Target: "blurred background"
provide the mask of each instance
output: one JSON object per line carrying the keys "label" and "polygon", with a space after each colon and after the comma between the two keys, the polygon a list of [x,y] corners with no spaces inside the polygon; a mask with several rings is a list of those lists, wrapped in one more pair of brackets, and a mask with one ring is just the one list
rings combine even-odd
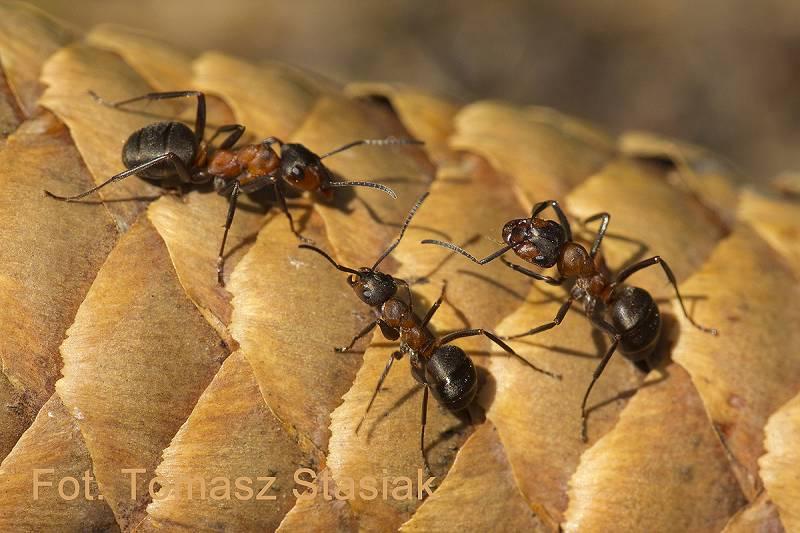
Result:
{"label": "blurred background", "polygon": [[495,97],[519,103],[549,106],[594,121],[614,133],[629,129],[645,129],[704,145],[730,158],[744,174],[763,181],[784,170],[800,170],[800,21],[800,0],[670,0],[613,1],[451,0],[316,1],[306,0],[140,0],[132,1],[111,0],[33,0],[35,4],[84,30],[102,21],[146,29],[163,40],[194,53],[215,49],[255,61],[280,60],[307,67],[340,81],[383,80],[406,82],[461,101]]}

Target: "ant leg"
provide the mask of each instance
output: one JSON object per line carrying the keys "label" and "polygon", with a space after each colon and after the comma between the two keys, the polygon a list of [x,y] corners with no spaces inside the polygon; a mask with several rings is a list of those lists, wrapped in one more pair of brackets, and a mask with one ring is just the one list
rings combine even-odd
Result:
{"label": "ant leg", "polygon": [[501,258],[502,262],[511,269],[540,281],[543,281],[551,285],[559,286],[563,284],[566,279],[562,277],[557,279],[536,272],[510,262],[504,258]]}
{"label": "ant leg", "polygon": [[230,133],[222,142],[217,149],[228,149],[234,146],[244,133],[246,128],[240,124],[221,125],[207,141],[207,145],[211,145],[218,136],[224,133]]}
{"label": "ant leg", "polygon": [[375,389],[361,419],[356,427],[355,432],[357,433],[365,420],[368,413],[381,387],[391,368],[394,361],[402,358],[403,353],[399,351],[394,351],[391,355],[379,379]]}
{"label": "ant leg", "polygon": [[281,148],[284,144],[284,142],[278,138],[273,136],[271,136],[261,141],[261,144],[265,145],[269,147],[273,144],[278,144]]}
{"label": "ant leg", "polygon": [[572,231],[568,220],[565,214],[556,200],[548,200],[535,204],[531,213],[531,218],[534,218],[548,207],[552,208],[558,217],[561,225],[564,230],[564,233],[566,241],[572,241]]}
{"label": "ant leg", "polygon": [[206,121],[206,107],[205,96],[203,92],[190,90],[184,91],[155,92],[132,98],[116,102],[108,102],[92,91],[89,91],[90,95],[98,102],[109,107],[116,108],[121,108],[126,105],[135,102],[145,100],[158,100],[188,97],[197,97],[197,106],[196,117],[194,127],[196,141],[199,143],[204,137]]}
{"label": "ant leg", "polygon": [[614,353],[621,338],[621,335],[615,334],[612,342],[603,358],[595,369],[593,373],[592,379],[584,395],[581,406],[581,437],[583,442],[588,442],[587,427],[587,421],[586,404],[590,393],[594,385],[606,367],[611,357]]}
{"label": "ant leg", "polygon": [[365,336],[374,329],[377,324],[378,324],[378,320],[373,321],[360,331],[351,341],[347,346],[343,347],[335,347],[334,352],[340,353],[344,353],[349,352],[357,341]]}
{"label": "ant leg", "polygon": [[232,223],[236,209],[238,197],[240,192],[240,186],[238,181],[234,181],[229,198],[229,207],[225,224],[223,237],[219,251],[217,261],[217,281],[220,286],[224,286],[224,281],[223,277],[224,271],[224,251],[229,230],[232,224]]}
{"label": "ant leg", "polygon": [[426,239],[421,241],[422,244],[434,244],[451,250],[457,252],[478,264],[483,265],[496,259],[512,249],[512,245],[507,245],[483,259],[478,259],[462,248],[454,244],[433,239]]}
{"label": "ant leg", "polygon": [[80,199],[110,184],[136,174],[165,161],[170,161],[173,165],[182,182],[191,183],[191,173],[183,161],[175,153],[169,152],[136,167],[127,170],[113,176],[101,184],[90,189],[82,193],[72,196],[60,196],[46,190],[44,192],[52,198],[59,200],[70,202]]}
{"label": "ant leg", "polygon": [[324,154],[320,156],[320,160],[330,156],[347,150],[356,146],[365,145],[383,146],[390,145],[407,145],[411,144],[418,145],[423,145],[425,142],[416,139],[387,137],[383,139],[363,139],[354,141],[346,144]]}
{"label": "ant leg", "polygon": [[589,217],[582,222],[584,226],[589,223],[599,219],[602,220],[591,249],[589,257],[594,258],[606,233],[610,220],[610,214],[603,212]]}
{"label": "ant leg", "polygon": [[466,329],[447,334],[438,341],[437,346],[441,346],[449,343],[459,338],[481,335],[485,336],[491,341],[508,353],[516,357],[526,365],[530,367],[536,371],[557,379],[561,379],[560,375],[542,369],[534,365],[518,354],[508,345],[493,333],[482,329]]}
{"label": "ant leg", "polygon": [[678,288],[676,279],[671,269],[665,260],[659,256],[655,256],[630,266],[623,270],[617,275],[616,282],[621,283],[630,276],[638,271],[656,264],[660,264],[666,275],[669,281],[673,287],[683,313],[686,318],[693,326],[702,331],[714,335],[718,334],[717,328],[710,328],[702,326],[696,323],[686,310],[684,303]]}
{"label": "ant leg", "polygon": [[428,398],[428,385],[423,385],[424,392],[423,392],[421,416],[420,450],[423,460],[425,470],[427,477],[432,477],[430,466],[425,453],[424,440],[427,416]]}
{"label": "ant leg", "polygon": [[420,327],[425,328],[436,312],[445,298],[447,285],[445,280],[443,284],[441,292],[439,297],[437,300],[428,311],[422,322]]}
{"label": "ant leg", "polygon": [[272,183],[275,191],[276,196],[279,200],[281,207],[289,222],[290,228],[297,238],[303,242],[308,243],[312,243],[313,241],[301,235],[295,228],[293,218],[287,206],[285,197],[277,181],[273,179]]}
{"label": "ant leg", "polygon": [[523,333],[502,337],[505,341],[537,334],[539,333],[553,328],[561,323],[569,310],[573,302],[573,298],[571,296],[562,304],[557,313],[555,318],[550,322],[531,329]]}

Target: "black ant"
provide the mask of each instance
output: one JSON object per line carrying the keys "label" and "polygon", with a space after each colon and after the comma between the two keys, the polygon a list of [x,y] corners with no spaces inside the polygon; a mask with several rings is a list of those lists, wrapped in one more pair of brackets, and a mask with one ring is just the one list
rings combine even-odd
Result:
{"label": "black ant", "polygon": [[[611,344],[594,372],[581,404],[582,440],[587,441],[586,403],[591,390],[617,348],[627,358],[633,362],[644,362],[654,351],[660,336],[662,323],[658,307],[649,293],[643,289],[622,284],[626,279],[636,272],[657,264],[661,266],[674,289],[684,315],[696,329],[715,335],[717,330],[699,325],[688,314],[678,289],[675,277],[667,262],[658,256],[643,260],[624,269],[611,281],[605,271],[602,259],[597,253],[609,225],[610,217],[609,213],[600,213],[585,219],[584,224],[600,220],[600,226],[589,251],[573,240],[569,222],[556,200],[550,200],[534,205],[530,218],[510,220],[503,228],[502,235],[506,246],[481,260],[454,244],[430,239],[421,241],[425,244],[435,244],[456,251],[476,263],[483,265],[499,257],[511,269],[552,285],[560,285],[572,277],[576,280],[568,298],[561,306],[552,321],[519,334],[503,337],[507,340],[533,335],[550,329],[560,324],[575,300],[582,302],[587,316],[594,326],[610,335]],[[511,250],[524,260],[543,268],[556,267],[560,277],[554,278],[532,271],[510,262],[501,256]],[[538,218],[539,213],[551,206],[560,222]]]}
{"label": "black ant", "polygon": [[[424,448],[424,437],[427,413],[428,391],[448,410],[455,412],[465,409],[475,398],[478,386],[476,370],[471,360],[461,348],[448,344],[459,338],[482,335],[535,370],[560,380],[560,376],[539,368],[524,359],[492,332],[482,329],[465,329],[452,332],[437,338],[429,328],[429,322],[445,298],[446,283],[437,300],[421,320],[413,311],[411,293],[407,282],[376,270],[378,266],[399,244],[412,218],[429,193],[424,193],[409,212],[401,228],[398,238],[389,246],[372,266],[355,269],[340,265],[323,250],[308,244],[300,244],[300,248],[312,250],[323,256],[337,269],[350,274],[347,281],[359,299],[373,308],[376,318],[354,337],[348,346],[333,349],[339,353],[349,351],[357,341],[379,325],[383,335],[390,340],[400,340],[400,347],[390,357],[379,379],[376,387],[356,430],[360,428],[395,360],[409,353],[412,375],[424,388],[422,403],[420,447],[426,471],[430,471]],[[406,300],[397,297],[399,285],[405,286]]]}
{"label": "black ant", "polygon": [[[194,130],[179,121],[166,121],[149,124],[130,135],[122,148],[122,161],[127,170],[113,176],[101,184],[75,196],[61,196],[45,191],[50,197],[65,201],[78,200],[108,185],[133,175],[167,184],[177,182],[184,185],[197,185],[212,182],[215,190],[220,194],[229,195],[229,208],[217,261],[217,280],[223,286],[224,250],[228,232],[233,220],[240,192],[251,193],[271,185],[294,234],[303,241],[308,241],[296,230],[279,183],[281,179],[296,189],[319,192],[327,199],[332,199],[334,188],[360,186],[376,188],[396,199],[396,194],[387,186],[373,182],[337,180],[329,169],[322,163],[322,159],[360,145],[424,144],[418,140],[394,138],[356,140],[319,156],[301,144],[283,142],[274,136],[257,143],[233,147],[245,132],[245,126],[238,124],[220,126],[208,141],[204,140],[206,121],[205,94],[196,90],[152,93],[113,103],[107,102],[94,93],[90,93],[98,102],[115,109],[142,100],[151,101],[187,97],[198,97]],[[217,147],[213,145],[214,140],[222,134],[228,134]],[[276,143],[280,148],[280,155],[272,148]]]}

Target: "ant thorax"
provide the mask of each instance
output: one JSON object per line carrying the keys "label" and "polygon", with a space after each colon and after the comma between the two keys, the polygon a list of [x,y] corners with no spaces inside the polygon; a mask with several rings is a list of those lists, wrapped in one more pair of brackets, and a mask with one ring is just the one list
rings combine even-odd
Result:
{"label": "ant thorax", "polygon": [[208,165],[208,173],[223,179],[239,179],[240,185],[245,186],[254,179],[272,174],[277,170],[280,164],[280,159],[271,147],[260,144],[250,144],[237,149],[227,150],[222,149],[214,151],[209,158]]}
{"label": "ant thorax", "polygon": [[419,319],[413,312],[409,305],[397,298],[392,298],[382,306],[382,318],[385,323],[400,331],[401,350],[405,351],[420,358],[426,359],[428,350],[436,339],[427,327],[423,327]]}
{"label": "ant thorax", "polygon": [[417,317],[413,315],[412,311],[408,304],[397,298],[392,298],[382,305],[382,316],[384,321],[392,327],[403,330],[416,328],[419,324]]}
{"label": "ant thorax", "polygon": [[605,301],[610,286],[606,277],[602,273],[596,272],[590,272],[590,273],[578,276],[576,280],[575,285],[594,297],[598,297]]}

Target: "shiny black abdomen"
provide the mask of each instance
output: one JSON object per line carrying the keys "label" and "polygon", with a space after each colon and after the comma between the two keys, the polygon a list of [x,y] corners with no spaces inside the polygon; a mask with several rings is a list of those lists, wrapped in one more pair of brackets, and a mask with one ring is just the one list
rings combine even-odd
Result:
{"label": "shiny black abdomen", "polygon": [[636,287],[624,286],[616,289],[613,299],[607,309],[611,324],[622,334],[619,347],[621,352],[629,359],[633,361],[645,360],[654,350],[660,336],[662,323],[659,310],[651,295],[643,289]]}
{"label": "shiny black abdomen", "polygon": [[[126,168],[130,169],[148,162],[168,152],[172,152],[182,160],[187,168],[191,168],[196,157],[197,149],[194,132],[185,124],[178,122],[161,122],[148,125],[132,134],[125,143],[122,152],[122,161]],[[175,165],[166,160],[137,174],[144,179],[162,180],[176,177]]]}
{"label": "shiny black abdomen", "polygon": [[444,406],[451,411],[458,411],[468,406],[474,398],[477,392],[477,374],[473,363],[463,350],[454,345],[445,345],[436,349],[426,366],[426,380],[434,397]]}

